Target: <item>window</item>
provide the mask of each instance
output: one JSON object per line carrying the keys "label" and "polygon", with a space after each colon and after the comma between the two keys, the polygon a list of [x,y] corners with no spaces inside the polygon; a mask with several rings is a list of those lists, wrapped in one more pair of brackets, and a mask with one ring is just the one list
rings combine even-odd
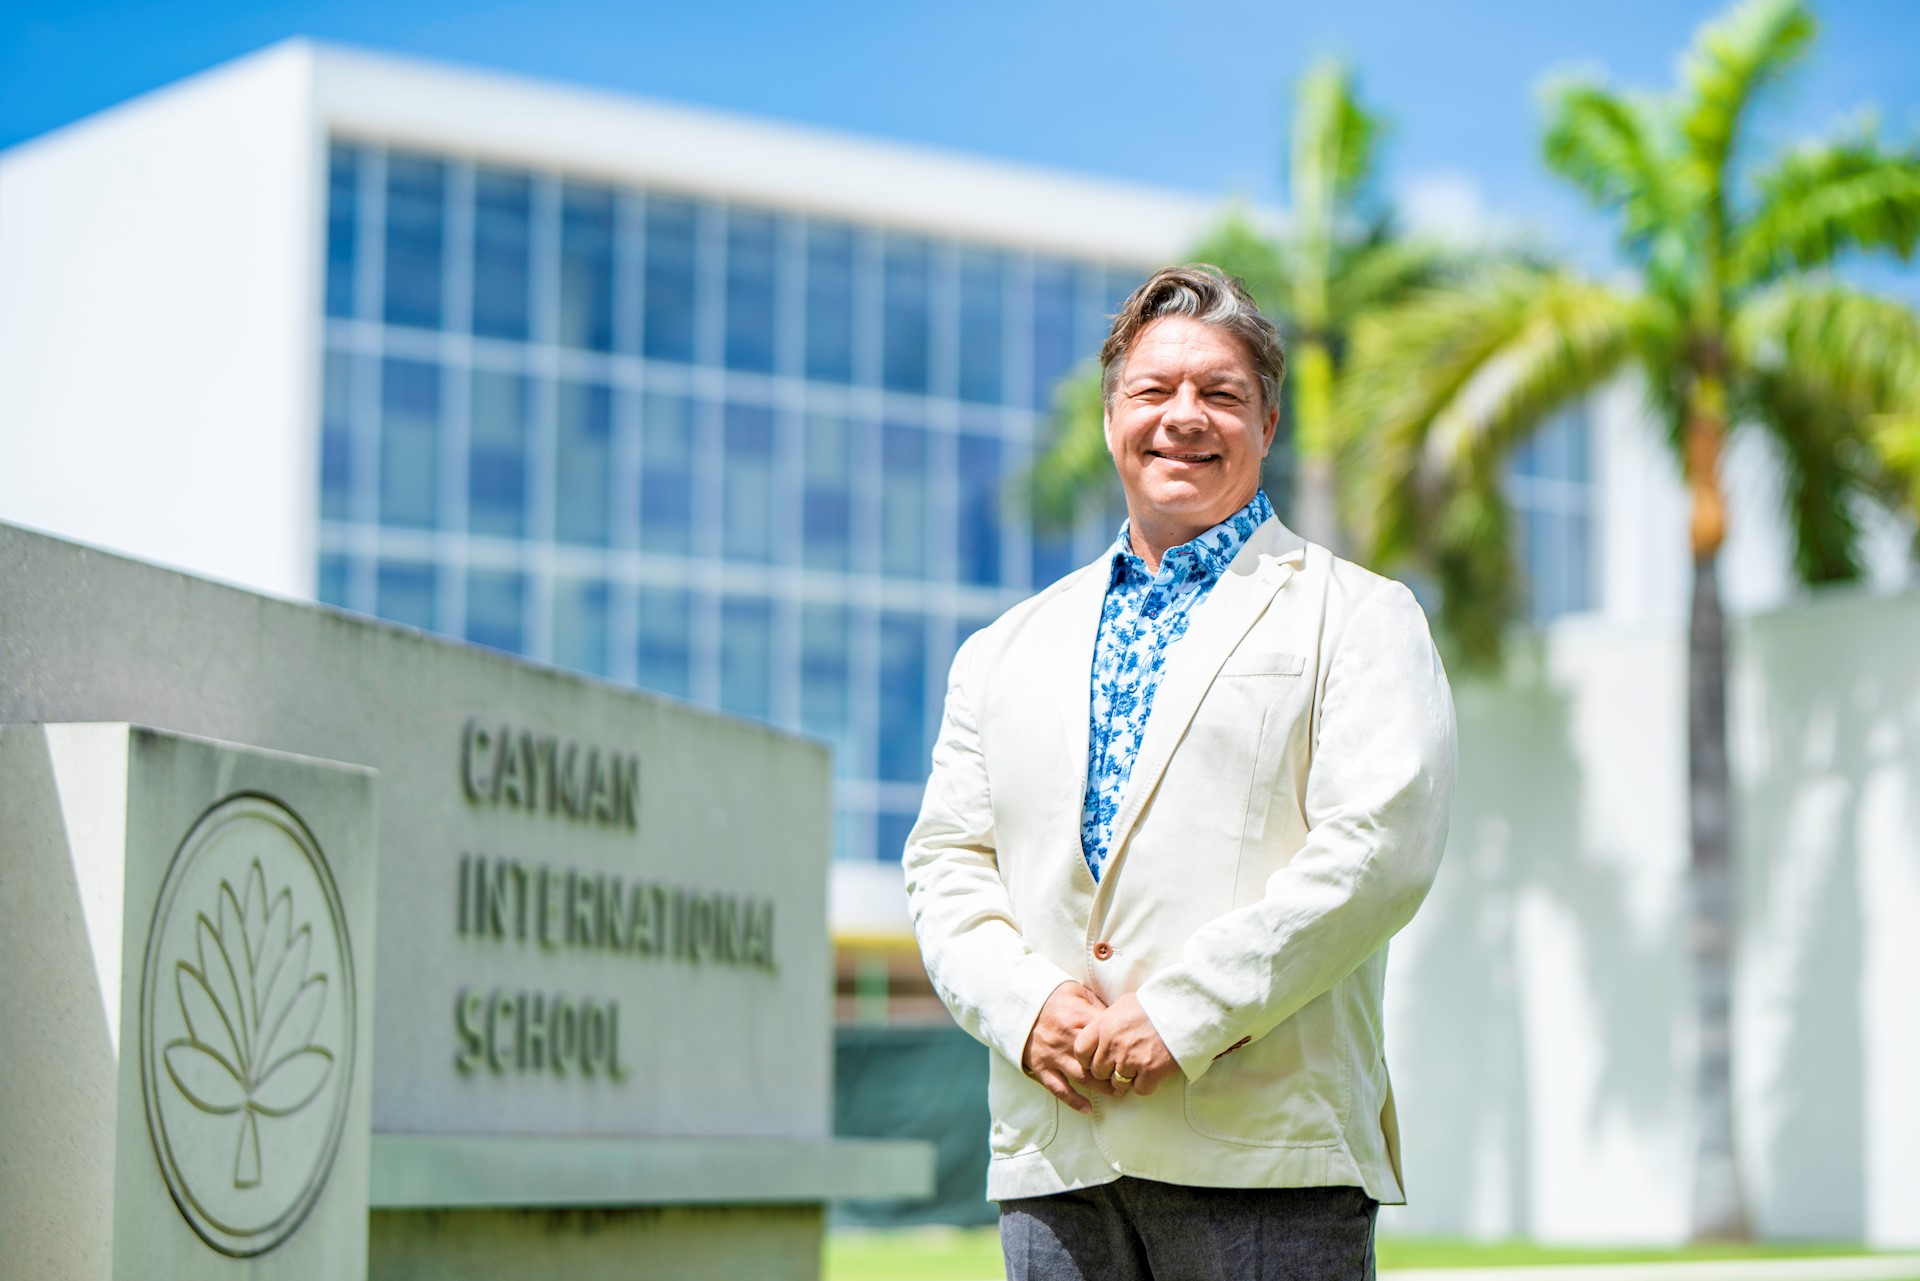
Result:
{"label": "window", "polygon": [[475,569],[468,574],[467,585],[465,638],[473,643],[511,653],[522,653],[525,649],[523,622],[526,590],[525,577],[519,573]]}
{"label": "window", "polygon": [[1032,342],[1033,374],[1031,405],[1038,410],[1050,410],[1055,386],[1071,368],[1075,359],[1074,312],[1074,274],[1068,263],[1039,259],[1034,265],[1033,276]]}
{"label": "window", "polygon": [[1506,488],[1517,518],[1517,552],[1524,568],[1529,616],[1536,624],[1595,607],[1594,487],[1592,479],[1590,422],[1582,407],[1558,415],[1514,452],[1507,469]]}
{"label": "window", "polygon": [[424,563],[386,561],[379,565],[376,576],[375,612],[380,618],[425,630],[433,630],[436,624],[437,575],[433,565]]}
{"label": "window", "polygon": [[528,176],[484,167],[476,173],[472,329],[477,336],[525,342],[530,337],[530,253],[532,237],[532,185]]}
{"label": "window", "polygon": [[848,610],[838,605],[812,604],[802,607],[800,623],[800,713],[802,730],[830,742],[834,749],[835,769],[837,777],[847,777],[854,773],[849,710],[849,667],[850,645]]}
{"label": "window", "polygon": [[316,588],[316,598],[322,603],[344,608],[350,607],[351,562],[341,554],[324,554],[320,557]]}
{"label": "window", "polygon": [[564,346],[599,351],[611,351],[613,343],[614,244],[615,202],[612,190],[569,183],[562,194],[559,318],[559,342]]}
{"label": "window", "polygon": [[356,314],[357,254],[358,245],[357,214],[361,152],[354,147],[334,142],[329,151],[329,168],[325,300],[326,315],[350,318]]}
{"label": "window", "polygon": [[893,240],[886,245],[883,270],[883,386],[889,390],[925,394],[929,388],[930,306],[930,254],[925,242]]}
{"label": "window", "polygon": [[728,216],[726,264],[725,363],[731,368],[769,373],[775,369],[777,236],[774,217],[732,210]]}
{"label": "window", "polygon": [[1000,583],[1001,532],[1001,441],[992,437],[964,434],[959,437],[959,503],[957,540],[959,577],[965,582],[987,586]]}
{"label": "window", "polygon": [[877,747],[878,776],[882,781],[919,783],[925,779],[929,764],[931,744],[927,739],[926,622],[915,615],[887,614],[880,621],[879,728]]}
{"label": "window", "polygon": [[690,694],[691,623],[692,601],[687,591],[663,588],[642,588],[639,593],[639,638],[637,655],[638,683],[646,687],[684,698]]}
{"label": "window", "polygon": [[696,430],[692,403],[684,397],[650,393],[643,402],[641,423],[640,540],[643,551],[683,553],[691,550]]}
{"label": "window", "polygon": [[721,614],[720,701],[723,708],[736,714],[761,719],[769,717],[771,705],[771,683],[770,678],[772,635],[771,607],[766,600],[740,597],[723,599]]}
{"label": "window", "polygon": [[561,578],[554,584],[554,662],[559,666],[603,677],[608,674],[607,663],[608,587],[600,580]]}
{"label": "window", "polygon": [[764,563],[774,559],[782,494],[774,482],[774,414],[764,406],[733,403],[726,405],[724,420],[722,546],[727,559]]}
{"label": "window", "polygon": [[802,491],[802,560],[808,568],[843,571],[849,568],[853,520],[855,461],[852,425],[838,415],[812,414],[805,421]]}
{"label": "window", "polygon": [[468,501],[469,527],[473,533],[518,537],[526,533],[527,449],[530,404],[528,379],[516,374],[477,369],[473,375],[470,429]]}
{"label": "window", "polygon": [[917,425],[890,422],[882,428],[880,539],[880,567],[888,576],[919,577],[925,573],[928,559],[925,536],[927,445],[925,430]]}
{"label": "window", "polygon": [[321,513],[324,519],[344,520],[351,516],[353,449],[351,421],[353,356],[346,352],[329,348],[324,358],[321,446]]}
{"label": "window", "polygon": [[1002,375],[1004,292],[1004,266],[999,254],[965,248],[960,254],[959,297],[959,394],[962,399],[978,403],[998,403],[1003,396]]}
{"label": "window", "polygon": [[390,324],[436,328],[442,326],[442,299],[446,170],[440,161],[391,152],[387,162],[384,319]]}
{"label": "window", "polygon": [[601,546],[609,543],[611,527],[611,493],[613,478],[611,439],[611,395],[608,386],[563,381],[558,388],[555,517],[555,539],[564,542]]}
{"label": "window", "polygon": [[388,358],[383,365],[379,519],[383,524],[426,528],[437,523],[437,504],[440,414],[440,370],[437,364]]}
{"label": "window", "polygon": [[646,207],[643,320],[643,351],[647,357],[690,363],[695,359],[697,256],[697,210],[690,202],[651,197]]}
{"label": "window", "polygon": [[847,383],[853,379],[853,319],[855,311],[854,267],[854,233],[844,226],[809,226],[806,239],[805,340],[805,376],[824,381]]}

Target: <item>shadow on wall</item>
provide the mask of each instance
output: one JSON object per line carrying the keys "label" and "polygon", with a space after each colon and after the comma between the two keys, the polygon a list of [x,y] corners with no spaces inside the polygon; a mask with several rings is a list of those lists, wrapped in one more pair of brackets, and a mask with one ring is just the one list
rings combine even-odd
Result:
{"label": "shadow on wall", "polygon": [[[1686,963],[1676,901],[1645,894],[1649,870],[1636,864],[1647,846],[1672,846],[1664,832],[1637,849],[1609,849],[1610,833],[1636,827],[1592,820],[1573,691],[1555,679],[1538,653],[1517,656],[1502,683],[1463,682],[1457,690],[1461,772],[1447,855],[1432,894],[1393,952],[1389,1019],[1406,1142],[1409,1206],[1382,1221],[1389,1230],[1499,1237],[1585,1231],[1582,1216],[1604,1216],[1620,1196],[1596,1185],[1635,1182],[1625,1172],[1594,1169],[1588,1158],[1621,1134],[1644,1136],[1670,1129],[1675,1101],[1674,1029],[1684,998],[1671,981]],[[1654,750],[1636,765],[1656,773],[1673,753]],[[1624,1188],[1631,1214],[1634,1196],[1658,1196],[1658,1189]]]}
{"label": "shadow on wall", "polygon": [[1768,1234],[1863,1237],[1869,1229],[1865,976],[1864,860],[1876,842],[1873,811],[1876,800],[1895,809],[1879,814],[1881,833],[1915,831],[1909,788],[1920,775],[1920,668],[1888,636],[1877,611],[1854,627],[1847,615],[1865,602],[1840,600],[1762,620],[1740,637],[1747,679],[1739,690],[1747,751],[1740,810],[1748,825],[1736,834],[1746,859],[1739,903],[1745,945],[1737,992],[1747,1033],[1735,1048],[1746,1053],[1741,1100],[1750,1105],[1741,1129],[1757,1225]]}

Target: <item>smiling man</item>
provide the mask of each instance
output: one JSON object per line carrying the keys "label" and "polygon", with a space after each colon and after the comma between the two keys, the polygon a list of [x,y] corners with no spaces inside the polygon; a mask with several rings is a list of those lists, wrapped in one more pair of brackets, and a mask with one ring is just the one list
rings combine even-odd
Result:
{"label": "smiling man", "polygon": [[1277,334],[1238,283],[1208,266],[1161,270],[1125,302],[1101,351],[1107,438],[1129,514],[1111,551],[971,636],[956,657],[923,807],[904,854],[910,909],[931,980],[959,1023],[990,1047],[991,1173],[1010,1279],[1368,1278],[1377,1204],[1403,1200],[1397,1132],[1380,1018],[1387,943],[1425,897],[1443,846],[1455,771],[1452,701],[1420,609],[1405,588],[1306,543],[1280,525],[1259,486],[1261,461],[1274,442],[1284,361]]}

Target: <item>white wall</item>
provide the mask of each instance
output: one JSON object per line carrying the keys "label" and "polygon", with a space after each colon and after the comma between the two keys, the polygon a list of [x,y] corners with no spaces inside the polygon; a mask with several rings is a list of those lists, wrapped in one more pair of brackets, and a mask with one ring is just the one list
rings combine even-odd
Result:
{"label": "white wall", "polygon": [[310,53],[292,44],[194,78],[0,154],[0,517],[278,594],[311,594],[317,494],[316,389],[322,162],[312,108]]}
{"label": "white wall", "polygon": [[[1528,1235],[1559,1241],[1682,1240],[1690,1189],[1692,1016],[1687,945],[1684,638],[1677,626],[1567,625],[1501,687],[1460,682],[1461,782],[1449,852],[1432,897],[1393,948],[1388,986],[1389,1053],[1399,1094],[1411,1203],[1382,1221],[1390,1231]],[[1920,592],[1887,598],[1849,590],[1742,623],[1735,629],[1731,709],[1740,887],[1735,1041],[1739,1144],[1755,1227],[1764,1234],[1920,1245],[1920,1093],[1912,1089],[1920,1056],[1920,659]]]}

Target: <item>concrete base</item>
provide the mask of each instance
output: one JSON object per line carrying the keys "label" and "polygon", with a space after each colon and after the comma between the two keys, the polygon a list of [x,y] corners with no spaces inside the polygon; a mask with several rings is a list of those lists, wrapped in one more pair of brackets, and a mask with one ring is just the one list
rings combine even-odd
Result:
{"label": "concrete base", "polygon": [[557,1276],[572,1281],[620,1281],[641,1277],[726,1281],[749,1277],[759,1281],[817,1281],[821,1272],[822,1207],[816,1206],[771,1206],[590,1210],[478,1210],[374,1211],[370,1217],[368,1281],[426,1281],[449,1277],[468,1281],[544,1281]]}

